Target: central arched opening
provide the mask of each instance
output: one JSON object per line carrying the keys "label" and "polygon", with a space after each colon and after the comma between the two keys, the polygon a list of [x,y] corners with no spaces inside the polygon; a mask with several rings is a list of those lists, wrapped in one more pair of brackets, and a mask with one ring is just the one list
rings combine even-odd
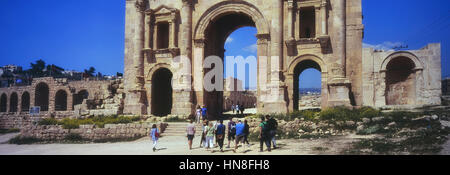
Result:
{"label": "central arched opening", "polygon": [[153,74],[152,79],[151,109],[152,115],[159,116],[166,116],[170,114],[171,114],[173,101],[173,94],[172,81],[173,75],[171,71],[169,69],[165,68],[160,68]]}
{"label": "central arched opening", "polygon": [[10,111],[8,112],[18,112],[18,97],[17,92],[16,94],[15,92],[11,94],[10,101]]}
{"label": "central arched opening", "polygon": [[298,63],[295,68],[294,73],[294,86],[293,84],[294,90],[294,96],[293,100],[294,110],[303,110],[319,108],[321,107],[322,97],[321,99],[322,84],[321,69],[320,65],[316,62],[311,60],[305,60]]}
{"label": "central arched opening", "polygon": [[415,79],[416,79],[414,68],[416,67],[414,63],[410,58],[406,57],[397,57],[389,62],[386,68],[386,105],[415,105],[416,89],[416,83]]}
{"label": "central arched opening", "polygon": [[[242,83],[242,87],[234,87],[234,90],[240,90],[240,92],[252,89],[256,89],[256,87],[250,87],[251,78],[256,78],[256,68],[254,73],[255,77],[248,78],[251,73],[249,66],[257,67],[256,62],[255,65],[249,65],[245,63],[252,63],[247,60],[242,64],[246,64],[244,70],[238,70],[236,64],[232,65],[235,71],[231,72],[224,72],[231,69],[225,67],[225,63],[229,63],[234,61],[225,60],[225,45],[227,44],[230,51],[226,56],[241,56],[245,59],[252,54],[256,59],[256,37],[255,35],[257,32],[255,23],[249,15],[242,13],[234,12],[230,12],[221,15],[212,21],[209,24],[205,32],[205,58],[209,56],[218,56],[222,59],[224,74],[223,74],[226,78],[231,80],[236,79]],[[233,95],[226,92],[228,97],[224,98],[224,91],[219,91],[215,90],[210,92],[206,91],[204,92],[203,101],[208,110],[208,119],[217,119],[222,117],[222,113],[227,110],[233,103],[241,105],[247,108],[253,107],[250,103],[246,103],[246,98],[240,95]],[[242,35],[237,38],[229,37],[235,31],[239,33],[239,31],[248,29],[252,30],[246,34]],[[242,41],[240,44],[247,43],[247,46],[238,47],[238,48],[231,47],[232,43],[236,43],[238,39]],[[248,49],[253,53],[245,55],[242,49]],[[213,65],[211,69],[205,69],[203,73],[207,74],[210,70],[214,69],[216,65]],[[224,87],[225,92],[229,87]],[[224,85],[228,84],[225,79]],[[252,85],[256,86],[256,82]],[[226,100],[224,104],[224,99]]]}
{"label": "central arched opening", "polygon": [[[224,73],[224,96],[223,94],[224,104],[223,111],[227,113],[233,113],[233,107],[238,106],[243,109],[245,113],[256,113],[257,75],[257,59],[252,59],[257,57],[257,39],[256,37],[257,31],[256,27],[241,27],[230,34],[225,42]],[[245,61],[243,62],[237,61],[241,55]]]}
{"label": "central arched opening", "polygon": [[60,90],[56,93],[55,98],[55,110],[58,111],[66,111],[67,109],[67,92],[64,90]]}
{"label": "central arched opening", "polygon": [[35,106],[39,106],[40,107],[40,111],[48,111],[49,109],[49,86],[45,83],[40,83],[36,86],[35,93]]}

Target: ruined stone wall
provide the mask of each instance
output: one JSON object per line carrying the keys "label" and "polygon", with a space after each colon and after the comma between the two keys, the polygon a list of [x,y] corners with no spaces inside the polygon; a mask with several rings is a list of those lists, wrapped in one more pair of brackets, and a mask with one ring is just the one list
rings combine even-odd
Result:
{"label": "ruined stone wall", "polygon": [[244,105],[245,108],[254,108],[257,101],[257,97],[255,96],[253,92],[235,91],[226,91],[225,90],[223,99],[224,101],[224,105],[223,107],[224,111],[229,111],[231,110],[231,106],[234,105],[238,104],[240,105]]}
{"label": "ruined stone wall", "polygon": [[0,117],[0,129],[12,129],[16,128],[19,129],[31,126],[38,121],[38,120],[48,116],[42,115],[38,116],[34,116],[27,114],[13,115],[5,114],[1,114]]}
{"label": "ruined stone wall", "polygon": [[[441,49],[440,44],[430,44],[420,50],[398,51],[375,51],[370,48],[365,48],[363,51],[363,88],[364,95],[363,106],[369,106],[382,107],[389,106],[388,101],[392,102],[397,105],[415,106],[419,107],[425,105],[440,105],[441,103],[441,56]],[[406,79],[393,84],[389,84],[390,79],[395,79],[396,74],[389,73],[388,64],[400,58],[408,58],[413,65],[412,72]],[[403,67],[408,70],[408,65]],[[389,75],[394,76],[390,78]],[[390,89],[394,91],[387,91]]]}
{"label": "ruined stone wall", "polygon": [[[80,129],[63,129],[62,126],[53,125],[37,126],[27,126],[21,130],[21,137],[31,137],[44,140],[48,140],[55,141],[64,140],[67,135],[72,134],[78,134],[84,139],[95,141],[96,140],[116,139],[133,138],[148,136],[150,131],[153,125],[148,123],[144,124],[133,124],[105,124],[105,128],[98,128],[93,125],[80,125]],[[157,126],[161,133],[164,132],[168,125],[164,123],[162,123]]]}
{"label": "ruined stone wall", "polygon": [[[50,115],[54,117],[59,118],[78,116],[82,114],[95,115],[105,115],[120,114],[123,109],[123,86],[121,80],[95,81],[84,80],[82,81],[67,81],[67,79],[57,79],[50,77],[43,78],[35,78],[30,86],[16,86],[5,88],[0,88],[0,95],[6,94],[7,100],[7,111],[0,114],[13,116],[16,115],[29,114],[28,109],[22,109],[23,94],[28,94],[29,96],[28,106],[32,107],[37,105],[36,101],[36,93],[43,93],[41,92],[36,92],[36,87],[43,85],[48,88],[48,101],[44,102],[44,104],[48,104],[48,111],[44,111],[42,106],[41,109],[41,114],[46,115]],[[56,94],[61,91],[65,92],[66,96],[65,100],[66,109],[58,112],[55,108],[56,98]],[[74,97],[82,91],[85,91],[89,94],[87,99],[84,100],[86,104],[79,104],[80,105],[77,109],[74,103]],[[17,94],[18,97],[17,112],[12,112],[10,108],[10,99],[13,94]]]}

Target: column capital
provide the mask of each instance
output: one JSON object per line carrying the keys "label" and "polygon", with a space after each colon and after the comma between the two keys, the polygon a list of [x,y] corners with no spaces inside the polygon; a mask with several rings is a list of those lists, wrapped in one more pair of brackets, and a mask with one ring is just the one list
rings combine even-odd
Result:
{"label": "column capital", "polygon": [[147,8],[148,0],[136,0],[135,4],[137,11],[142,13],[143,11],[144,13]]}
{"label": "column capital", "polygon": [[204,48],[206,43],[206,40],[203,38],[199,39],[195,39],[194,42],[195,47],[197,47]]}
{"label": "column capital", "polygon": [[295,6],[295,5],[293,0],[287,0],[288,4],[287,6],[289,10],[292,10]]}
{"label": "column capital", "polygon": [[270,39],[270,34],[257,34],[256,36],[258,40],[257,39],[257,43],[258,45],[263,44],[268,44],[268,42]]}
{"label": "column capital", "polygon": [[321,4],[320,2],[320,7],[326,7],[327,5],[327,1],[326,0],[322,0]]}
{"label": "column capital", "polygon": [[194,0],[182,0],[183,4],[183,6],[192,6],[194,4]]}

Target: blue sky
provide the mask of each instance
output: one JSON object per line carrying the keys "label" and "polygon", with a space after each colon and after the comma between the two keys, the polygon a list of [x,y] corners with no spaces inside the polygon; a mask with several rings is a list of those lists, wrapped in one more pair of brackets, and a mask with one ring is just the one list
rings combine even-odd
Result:
{"label": "blue sky", "polygon": [[[0,7],[0,65],[15,64],[28,68],[30,63],[38,59],[42,59],[50,64],[55,64],[67,69],[81,71],[93,65],[97,70],[105,74],[114,74],[118,72],[123,72],[125,8],[125,0],[28,0],[24,1],[12,0],[1,0]],[[365,30],[364,42],[366,46],[375,46],[379,48],[388,47],[397,43],[403,43],[409,45],[411,49],[418,49],[432,42],[442,42],[442,76],[450,76],[450,42],[450,0],[432,0],[424,2],[423,0],[362,0]],[[252,46],[257,41],[254,37],[255,30],[242,28],[231,35],[232,43],[234,48],[227,48],[227,53],[245,56],[252,55]],[[318,81],[305,82],[305,87],[316,87]],[[306,79],[318,79],[309,77],[315,77],[316,72],[307,73]]]}

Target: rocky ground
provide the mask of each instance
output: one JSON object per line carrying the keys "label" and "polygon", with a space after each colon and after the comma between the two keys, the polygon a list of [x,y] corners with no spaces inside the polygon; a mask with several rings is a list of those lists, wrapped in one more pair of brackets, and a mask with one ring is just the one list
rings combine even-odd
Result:
{"label": "rocky ground", "polygon": [[[259,152],[259,142],[256,142],[255,135],[259,121],[258,117],[246,117],[251,127],[250,139],[254,141],[244,154],[241,147],[237,154],[260,155],[325,155],[354,154],[358,155],[377,154],[386,155],[435,154],[450,155],[450,116],[447,110],[428,115],[404,112],[384,113],[378,117],[364,118],[353,121],[342,121],[324,120],[284,117],[287,121],[279,120],[278,144],[279,148],[270,152]],[[158,155],[231,155],[235,154],[227,147],[224,153],[218,152],[218,148],[208,150],[199,147],[200,138],[198,134],[194,140],[194,149],[189,151],[187,147],[187,139],[184,135],[184,130],[186,123],[170,123],[167,131],[160,140],[158,146],[159,150],[153,153],[150,138],[143,138],[135,141],[114,143],[70,144],[47,144],[17,145],[7,144],[8,140],[15,137],[19,133],[0,134],[0,154],[37,155],[35,154],[54,155]]]}

